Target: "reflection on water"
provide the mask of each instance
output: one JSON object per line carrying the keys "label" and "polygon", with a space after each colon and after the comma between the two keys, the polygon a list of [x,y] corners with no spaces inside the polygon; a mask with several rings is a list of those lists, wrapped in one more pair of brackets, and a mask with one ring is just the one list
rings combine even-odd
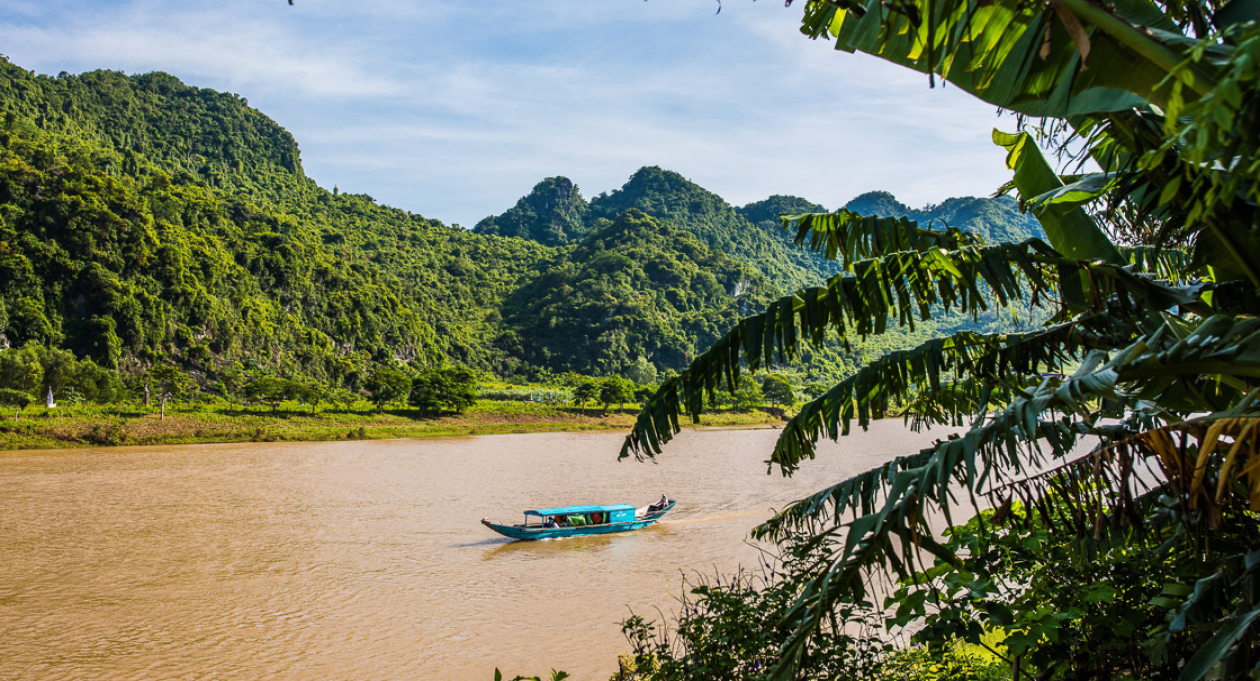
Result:
{"label": "reflection on water", "polygon": [[[728,570],[757,560],[756,548],[744,542],[750,528],[795,498],[931,440],[890,421],[828,449],[793,478],[765,475],[764,461],[778,430],[686,432],[657,464],[616,463],[619,433],[514,435],[441,440],[229,445],[0,454],[0,679],[258,679],[390,679],[413,678],[490,679],[496,666],[515,674],[566,668],[578,679],[607,679],[625,646],[617,624],[631,612],[671,611],[684,573]],[[512,543],[479,524],[481,517],[513,522],[523,509],[587,503],[649,503],[665,492],[680,502],[661,524],[634,533]]]}

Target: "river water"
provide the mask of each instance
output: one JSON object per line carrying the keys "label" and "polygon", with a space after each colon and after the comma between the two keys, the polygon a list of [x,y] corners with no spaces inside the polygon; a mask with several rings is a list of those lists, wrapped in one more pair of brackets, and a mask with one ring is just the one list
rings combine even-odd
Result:
{"label": "river water", "polygon": [[[746,535],[770,510],[898,454],[915,451],[945,432],[911,433],[897,421],[886,421],[826,447],[793,478],[767,474],[764,464],[778,430],[684,431],[656,464],[615,461],[622,433],[575,433],[330,443],[273,443],[0,453],[0,679],[491,679],[496,666],[508,675],[566,669],[578,681],[609,678],[626,646],[618,623],[633,612],[655,619],[675,609],[684,574],[727,572],[759,560]],[[586,503],[648,504],[664,492],[680,503],[659,525],[629,534],[535,542],[509,542],[480,525],[481,517],[518,523],[522,509]]]}

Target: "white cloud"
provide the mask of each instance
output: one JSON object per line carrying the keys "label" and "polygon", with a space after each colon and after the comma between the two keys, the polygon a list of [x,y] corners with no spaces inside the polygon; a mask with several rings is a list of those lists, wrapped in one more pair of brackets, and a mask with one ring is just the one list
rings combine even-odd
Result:
{"label": "white cloud", "polygon": [[241,12],[244,8],[227,6],[217,11],[200,8],[171,13],[169,4],[138,3],[115,11],[92,11],[84,9],[46,17],[40,24],[14,25],[0,23],[0,38],[10,51],[10,56],[23,65],[49,70],[107,68],[135,73],[160,70],[178,74],[194,85],[224,84],[244,95],[261,92],[313,98],[385,95],[398,90],[402,85],[359,65],[353,46],[333,44],[320,46],[292,34],[283,23],[268,15]]}

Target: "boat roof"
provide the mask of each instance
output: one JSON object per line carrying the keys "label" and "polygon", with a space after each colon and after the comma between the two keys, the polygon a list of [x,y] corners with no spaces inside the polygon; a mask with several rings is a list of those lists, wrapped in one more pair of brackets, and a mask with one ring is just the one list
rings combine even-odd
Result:
{"label": "boat roof", "polygon": [[625,504],[614,504],[610,505],[583,505],[530,510],[524,511],[525,515],[539,516],[562,515],[567,515],[597,512],[610,512],[617,511],[634,510],[636,506]]}

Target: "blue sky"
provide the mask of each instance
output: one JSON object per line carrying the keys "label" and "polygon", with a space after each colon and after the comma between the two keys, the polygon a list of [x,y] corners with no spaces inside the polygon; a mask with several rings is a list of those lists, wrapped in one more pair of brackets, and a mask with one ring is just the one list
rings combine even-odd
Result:
{"label": "blue sky", "polygon": [[487,0],[481,2],[298,0],[227,0],[207,2],[164,0],[5,0],[0,12],[0,51],[19,65],[46,74],[107,68],[132,73],[165,70],[192,85],[236,92],[292,132],[301,146],[306,173],[325,187],[370,194],[381,202],[466,227],[510,207],[545,176],[565,175],[588,197],[620,187],[637,168],[651,164],[674,170],[739,206],[775,194],[795,194],[834,209],[862,192],[883,189],[915,207],[962,195],[987,195],[1009,176],[989,131],[1014,126],[989,106],[952,87],[930,89],[926,78],[867,56],[842,54],[798,34],[801,1],[789,9],[776,0],[725,0],[719,15],[714,0]]}

